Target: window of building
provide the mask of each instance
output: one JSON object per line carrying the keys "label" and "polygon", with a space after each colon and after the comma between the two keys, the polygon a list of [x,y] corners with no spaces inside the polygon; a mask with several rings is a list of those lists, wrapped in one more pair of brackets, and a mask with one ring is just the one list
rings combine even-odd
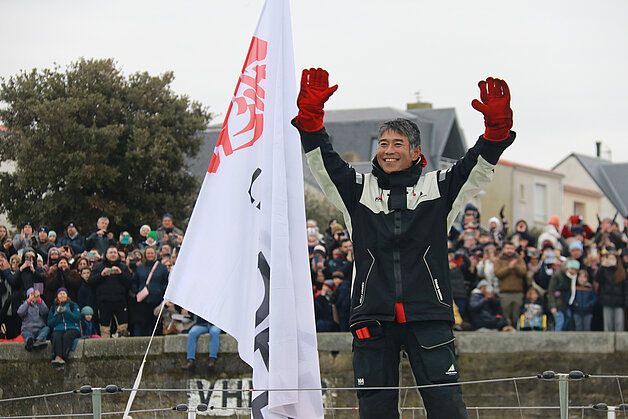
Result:
{"label": "window of building", "polygon": [[548,219],[547,214],[547,200],[546,195],[547,189],[546,185],[536,183],[534,191],[534,214],[535,220],[543,222]]}
{"label": "window of building", "polygon": [[576,201],[574,201],[573,208],[573,214],[577,214],[583,216],[581,217],[586,218],[586,208],[585,203]]}

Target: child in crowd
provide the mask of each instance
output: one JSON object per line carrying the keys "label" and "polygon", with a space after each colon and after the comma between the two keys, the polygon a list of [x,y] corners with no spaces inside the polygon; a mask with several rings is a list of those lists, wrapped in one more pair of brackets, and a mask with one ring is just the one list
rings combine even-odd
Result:
{"label": "child in crowd", "polygon": [[527,290],[524,302],[522,306],[522,318],[520,322],[520,330],[544,330],[546,325],[544,321],[545,303],[539,291],[533,286]]}
{"label": "child in crowd", "polygon": [[98,335],[93,319],[94,311],[90,306],[86,306],[81,309],[81,320],[80,322],[81,338],[99,338],[102,337]]}
{"label": "child in crowd", "polygon": [[17,314],[21,317],[22,321],[21,333],[25,340],[25,350],[30,351],[33,349],[44,349],[47,345],[46,340],[50,329],[46,324],[48,313],[48,308],[40,296],[40,292],[34,288],[30,288],[26,291],[28,297],[17,310]]}
{"label": "child in crowd", "polygon": [[94,307],[95,303],[95,291],[93,286],[88,283],[89,278],[91,274],[92,270],[88,265],[80,270],[80,275],[82,279],[82,283],[79,289],[78,294],[78,303],[81,308],[87,306]]}
{"label": "child in crowd", "polygon": [[573,313],[576,331],[591,331],[591,325],[593,314],[592,315],[593,309],[597,301],[597,296],[589,279],[589,275],[587,269],[581,269],[578,273],[575,293],[575,297],[572,298],[571,292],[569,293],[568,300]]}

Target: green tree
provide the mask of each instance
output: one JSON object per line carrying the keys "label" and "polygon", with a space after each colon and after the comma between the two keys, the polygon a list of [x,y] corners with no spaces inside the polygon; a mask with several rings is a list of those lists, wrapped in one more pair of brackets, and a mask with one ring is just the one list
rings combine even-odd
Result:
{"label": "green tree", "polygon": [[186,158],[198,154],[201,140],[198,134],[210,122],[211,114],[199,103],[173,93],[170,86],[174,78],[172,71],[156,77],[144,72],[125,77],[112,59],[100,60],[80,59],[61,71],[59,67],[39,71],[35,69],[2,80],[0,84],[0,101],[5,103],[0,109],[0,117],[11,134],[0,136],[0,161],[14,160],[18,166],[15,173],[0,173],[0,210],[7,212],[12,223],[18,225],[28,219],[36,226],[43,223],[61,230],[71,219],[83,233],[95,228],[96,219],[104,215],[109,217],[113,226],[134,230],[145,222],[155,226],[164,212],[171,212],[179,224],[190,215],[199,182],[187,171]]}

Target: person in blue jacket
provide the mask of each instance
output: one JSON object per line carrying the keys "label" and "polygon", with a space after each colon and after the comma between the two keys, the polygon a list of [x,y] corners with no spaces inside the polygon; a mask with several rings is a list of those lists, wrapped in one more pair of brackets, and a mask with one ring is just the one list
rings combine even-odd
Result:
{"label": "person in blue jacket", "polygon": [[51,362],[53,366],[58,367],[63,366],[68,359],[69,353],[73,346],[74,340],[80,336],[80,328],[79,323],[81,318],[81,314],[77,303],[71,301],[68,297],[68,293],[66,288],[61,287],[57,291],[57,295],[48,315],[48,325],[52,330],[52,354],[53,358]]}

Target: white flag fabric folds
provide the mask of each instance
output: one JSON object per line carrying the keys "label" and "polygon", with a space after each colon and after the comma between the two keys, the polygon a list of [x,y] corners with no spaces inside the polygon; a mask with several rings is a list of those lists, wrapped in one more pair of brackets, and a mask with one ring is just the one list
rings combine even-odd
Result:
{"label": "white flag fabric folds", "polygon": [[323,418],[321,391],[300,389],[320,389],[321,385],[307,249],[301,151],[298,131],[289,123],[296,114],[296,86],[289,5],[289,0],[266,0],[210,164],[194,208],[176,264],[172,271],[165,298],[187,309],[219,327],[237,340],[240,357],[253,368],[253,387],[252,413],[253,418],[277,418],[282,417]]}

